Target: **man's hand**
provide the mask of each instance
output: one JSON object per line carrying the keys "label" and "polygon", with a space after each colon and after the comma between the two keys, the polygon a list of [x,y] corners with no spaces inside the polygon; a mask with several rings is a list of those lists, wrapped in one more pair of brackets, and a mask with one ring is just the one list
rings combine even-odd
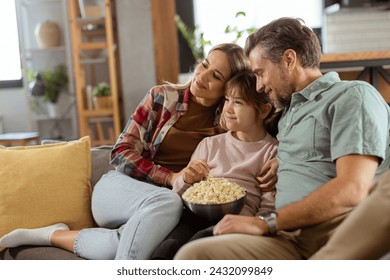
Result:
{"label": "man's hand", "polygon": [[208,176],[210,168],[206,162],[207,161],[201,160],[193,160],[188,163],[187,167],[184,168],[181,172],[183,175],[184,182],[188,184],[192,184],[200,181],[206,177]]}
{"label": "man's hand", "polygon": [[259,183],[258,187],[263,190],[265,190],[272,189],[275,185],[277,181],[277,172],[279,164],[276,158],[274,158],[270,160],[266,162],[266,163],[260,171],[259,175],[256,177],[259,182]]}
{"label": "man's hand", "polygon": [[260,220],[259,217],[252,217],[236,215],[225,215],[217,224],[214,228],[213,233],[215,235],[219,235],[233,233],[241,233],[253,235],[263,235],[267,234],[269,229],[265,222]]}

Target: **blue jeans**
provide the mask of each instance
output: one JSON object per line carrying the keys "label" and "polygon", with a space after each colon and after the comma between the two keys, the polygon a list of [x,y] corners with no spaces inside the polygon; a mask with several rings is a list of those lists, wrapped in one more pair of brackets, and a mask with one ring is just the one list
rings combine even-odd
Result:
{"label": "blue jeans", "polygon": [[88,259],[135,259],[142,260],[149,259],[157,247],[176,225],[181,217],[183,207],[181,199],[176,193],[168,189],[134,179],[118,171],[113,170],[103,176],[94,188],[92,198],[92,213],[99,228],[83,229],[76,238],[74,248],[74,253],[79,256]]}

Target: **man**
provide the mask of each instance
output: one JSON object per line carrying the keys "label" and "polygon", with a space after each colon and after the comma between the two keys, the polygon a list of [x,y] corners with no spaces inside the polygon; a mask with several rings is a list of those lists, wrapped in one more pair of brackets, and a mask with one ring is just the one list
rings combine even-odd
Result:
{"label": "man", "polygon": [[276,200],[276,213],[270,213],[257,217],[243,217],[232,215],[225,216],[214,228],[214,236],[197,240],[186,245],[176,255],[174,259],[308,259],[325,244],[335,229],[345,218],[351,210],[367,196],[375,176],[380,174],[389,167],[389,135],[390,113],[388,106],[378,92],[370,84],[360,81],[340,81],[337,73],[333,72],[322,75],[319,69],[321,53],[319,41],[313,31],[304,25],[301,20],[290,18],[280,18],[261,28],[247,38],[245,50],[257,79],[258,91],[267,94],[275,105],[284,109],[283,114],[279,122],[278,176]]}
{"label": "man", "polygon": [[387,171],[380,177],[373,187],[373,189],[369,196],[360,204],[356,208],[348,217],[337,229],[325,246],[312,256],[310,259],[378,259],[382,257],[386,254],[386,259],[390,258],[390,190],[390,171]]}

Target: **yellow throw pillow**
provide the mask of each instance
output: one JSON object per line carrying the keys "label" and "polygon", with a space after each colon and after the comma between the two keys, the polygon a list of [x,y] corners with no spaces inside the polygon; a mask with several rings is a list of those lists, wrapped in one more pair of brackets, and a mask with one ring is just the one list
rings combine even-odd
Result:
{"label": "yellow throw pillow", "polygon": [[0,237],[17,228],[37,228],[61,222],[66,224],[72,229],[80,229],[93,226],[94,224],[91,212],[91,189],[90,180],[91,174],[90,137],[84,137],[79,140],[46,145],[12,147],[6,148],[0,146]]}

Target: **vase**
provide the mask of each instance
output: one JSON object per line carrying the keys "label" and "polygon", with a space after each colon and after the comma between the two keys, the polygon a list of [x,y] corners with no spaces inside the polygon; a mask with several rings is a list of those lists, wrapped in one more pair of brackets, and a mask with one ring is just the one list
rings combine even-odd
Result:
{"label": "vase", "polygon": [[112,101],[111,96],[96,96],[92,99],[94,100],[95,109],[108,109],[112,108]]}
{"label": "vase", "polygon": [[44,82],[42,76],[39,74],[37,74],[36,79],[32,81],[29,83],[29,87],[31,95],[35,97],[44,96]]}
{"label": "vase", "polygon": [[48,102],[47,104],[48,114],[50,118],[59,118],[60,114],[59,109],[60,109],[57,103]]}
{"label": "vase", "polygon": [[50,21],[46,21],[38,24],[35,28],[35,34],[38,44],[39,48],[47,48],[59,46],[60,42],[60,31],[58,25],[54,22]]}

